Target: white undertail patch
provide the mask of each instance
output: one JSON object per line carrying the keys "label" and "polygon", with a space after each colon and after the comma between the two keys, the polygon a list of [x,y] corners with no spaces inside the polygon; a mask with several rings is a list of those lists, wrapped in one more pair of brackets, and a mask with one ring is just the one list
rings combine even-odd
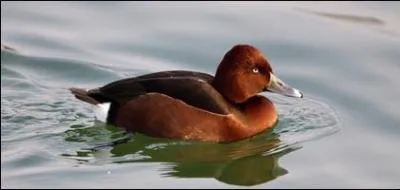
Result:
{"label": "white undertail patch", "polygon": [[109,102],[105,102],[107,103],[103,103],[95,105],[95,114],[96,120],[106,123],[111,103]]}

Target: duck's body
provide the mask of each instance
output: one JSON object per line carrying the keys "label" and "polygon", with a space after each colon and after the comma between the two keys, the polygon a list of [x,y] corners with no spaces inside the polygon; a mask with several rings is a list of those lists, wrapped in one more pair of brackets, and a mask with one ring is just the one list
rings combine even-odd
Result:
{"label": "duck's body", "polygon": [[[254,47],[243,45],[232,48],[225,56],[218,69],[215,77],[205,73],[186,71],[171,71],[159,72],[121,80],[113,82],[102,87],[86,91],[82,89],[71,88],[71,92],[79,99],[94,105],[111,104],[105,122],[122,127],[129,131],[143,133],[151,136],[178,139],[223,142],[236,141],[253,136],[273,126],[277,120],[277,114],[273,103],[266,98],[256,94],[265,90],[285,90],[284,87],[292,89],[274,76],[268,63],[262,55]],[[296,90],[285,95],[301,96],[301,93]]]}

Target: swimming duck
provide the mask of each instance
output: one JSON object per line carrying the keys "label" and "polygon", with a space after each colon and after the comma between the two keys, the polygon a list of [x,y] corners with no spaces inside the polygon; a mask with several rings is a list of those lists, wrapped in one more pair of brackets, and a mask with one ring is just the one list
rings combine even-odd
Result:
{"label": "swimming duck", "polygon": [[275,75],[268,61],[261,51],[253,46],[245,44],[239,44],[232,47],[223,57],[216,71],[215,76],[201,72],[177,70],[157,72],[119,80],[94,89],[70,88],[71,93],[78,99],[105,109],[104,122],[124,128],[131,132],[139,132],[154,137],[189,140],[220,142],[230,142],[242,140],[256,135],[275,126],[278,116],[276,109],[271,101],[258,93],[267,91],[291,97],[302,98],[303,94],[298,90],[286,84]]}

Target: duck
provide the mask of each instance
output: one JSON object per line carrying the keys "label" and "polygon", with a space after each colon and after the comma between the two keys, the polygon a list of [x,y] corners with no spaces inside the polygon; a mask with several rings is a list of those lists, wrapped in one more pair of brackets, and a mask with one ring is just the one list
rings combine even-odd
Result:
{"label": "duck", "polygon": [[184,70],[173,70],[161,71],[118,80],[99,87],[90,89],[73,87],[68,89],[75,98],[95,106],[101,110],[103,121],[108,124],[123,128],[128,132],[145,134],[150,137],[197,141],[224,143],[234,142],[250,138],[276,126],[278,115],[276,108],[271,100],[260,94],[266,92],[274,93],[293,98],[302,98],[304,93],[282,81],[274,72],[265,55],[257,47],[247,44],[236,44],[227,51],[218,65],[214,76],[203,72]]}

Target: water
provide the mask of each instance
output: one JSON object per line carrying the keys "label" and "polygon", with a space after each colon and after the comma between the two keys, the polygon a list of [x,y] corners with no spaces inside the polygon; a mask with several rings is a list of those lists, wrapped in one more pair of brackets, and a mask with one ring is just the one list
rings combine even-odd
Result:
{"label": "water", "polygon": [[[1,43],[16,50],[1,47],[1,185],[7,188],[249,188],[400,188],[400,153],[398,148],[400,131],[400,87],[400,27],[400,3],[394,2],[195,2],[1,2]],[[94,149],[92,148],[125,136],[121,129],[95,122],[92,107],[73,98],[67,91],[68,87],[96,87],[118,79],[162,70],[181,69],[195,70],[214,74],[217,65],[225,52],[237,43],[247,43],[256,46],[266,54],[278,76],[287,83],[303,91],[306,98],[299,100],[266,93],[264,95],[273,100],[279,111],[279,122],[276,128],[250,139],[230,144],[199,143],[153,138],[142,135],[135,135],[122,144]]]}

